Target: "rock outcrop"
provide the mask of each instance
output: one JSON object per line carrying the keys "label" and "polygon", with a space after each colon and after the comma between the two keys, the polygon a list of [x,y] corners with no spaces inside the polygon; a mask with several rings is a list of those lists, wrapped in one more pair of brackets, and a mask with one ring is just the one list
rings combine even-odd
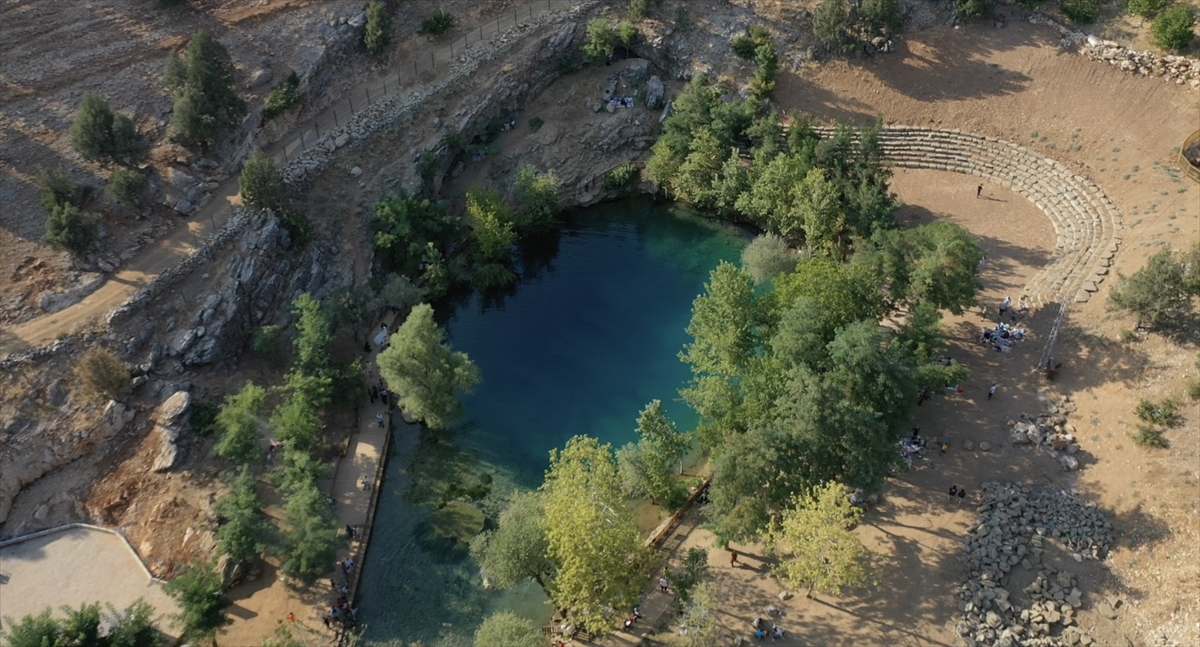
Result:
{"label": "rock outcrop", "polygon": [[186,414],[189,410],[191,401],[189,393],[185,391],[179,391],[167,398],[155,411],[152,416],[154,426],[152,431],[160,445],[158,452],[151,469],[155,472],[167,471],[176,465],[182,457],[181,438],[187,424]]}

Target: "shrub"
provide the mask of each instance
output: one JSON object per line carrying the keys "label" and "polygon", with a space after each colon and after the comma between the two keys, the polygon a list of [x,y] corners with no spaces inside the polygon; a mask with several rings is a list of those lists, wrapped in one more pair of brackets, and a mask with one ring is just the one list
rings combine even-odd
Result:
{"label": "shrub", "polygon": [[163,591],[176,600],[181,612],[171,617],[183,630],[183,636],[197,642],[216,642],[216,634],[232,621],[224,611],[233,601],[224,593],[222,578],[212,562],[193,561],[187,564],[180,574],[163,586]]}
{"label": "shrub", "polygon": [[287,206],[286,189],[273,160],[259,148],[245,164],[239,176],[239,187],[243,202],[249,206],[261,209],[281,210]]}
{"label": "shrub", "polygon": [[1080,24],[1088,24],[1095,21],[1098,14],[1097,0],[1062,0],[1061,8],[1064,14],[1073,22]]}
{"label": "shrub", "polygon": [[732,40],[731,44],[733,52],[740,58],[748,60],[754,57],[756,47],[753,40],[747,35],[739,35]]}
{"label": "shrub", "polygon": [[364,33],[364,44],[368,52],[373,55],[381,53],[391,41],[391,17],[386,8],[380,0],[370,0],[367,11],[367,20]]}
{"label": "shrub", "polygon": [[440,9],[436,13],[422,22],[419,31],[420,33],[432,35],[441,35],[452,29],[456,21],[455,17],[444,9]]}
{"label": "shrub", "polygon": [[135,206],[144,196],[148,186],[147,178],[141,171],[123,168],[118,168],[112,175],[106,188],[108,195],[119,203],[129,206]]}
{"label": "shrub", "polygon": [[82,207],[90,192],[90,188],[84,185],[75,185],[68,177],[64,166],[60,166],[40,169],[35,182],[41,190],[40,201],[47,212],[52,212],[56,207],[67,206]]}
{"label": "shrub", "polygon": [[1162,431],[1151,425],[1142,424],[1137,426],[1137,432],[1132,435],[1135,444],[1145,447],[1165,448],[1168,443]]}
{"label": "shrub", "polygon": [[533,165],[524,165],[518,170],[513,189],[513,195],[517,203],[514,215],[514,223],[521,234],[532,234],[543,233],[553,228],[554,218],[560,209],[558,198],[558,181],[553,172],[539,173]]}
{"label": "shrub", "polygon": [[46,220],[46,232],[42,240],[53,249],[70,253],[73,258],[84,259],[96,243],[100,216],[82,211],[71,203],[54,207]]}
{"label": "shrub", "polygon": [[1119,338],[1122,343],[1129,344],[1138,341],[1137,333],[1130,329],[1122,329],[1119,333]]}
{"label": "shrub", "polygon": [[1138,15],[1145,17],[1150,17],[1156,14],[1171,4],[1172,0],[1128,0],[1127,5],[1127,9],[1128,13]]}
{"label": "shrub", "polygon": [[245,113],[245,103],[234,91],[232,85],[234,66],[226,48],[204,30],[199,30],[190,41],[183,56],[172,53],[167,63],[166,83],[175,97],[171,126],[171,137],[181,144],[207,146],[215,140],[221,129],[238,121]]}
{"label": "shrub", "polygon": [[1145,323],[1155,327],[1192,311],[1184,264],[1170,249],[1163,249],[1151,256],[1143,267],[1128,277],[1118,273],[1118,280],[1109,293],[1108,307],[1134,313],[1137,317],[1139,326]]}
{"label": "shrub", "polygon": [[81,102],[78,115],[70,130],[72,145],[81,156],[90,161],[126,164],[136,164],[144,159],[148,146],[144,138],[136,129],[131,119],[121,113],[114,113],[106,102],[94,92],[86,92]]}
{"label": "shrub", "polygon": [[1200,378],[1190,377],[1185,380],[1184,386],[1187,397],[1193,400],[1200,400]]}
{"label": "shrub", "polygon": [[628,9],[628,17],[634,20],[639,20],[647,17],[653,5],[655,7],[661,4],[661,0],[629,0]]}
{"label": "shrub", "polygon": [[770,43],[765,43],[757,48],[755,57],[758,67],[750,83],[751,96],[756,100],[760,101],[769,97],[774,90],[778,71],[778,57],[776,51]]}
{"label": "shrub", "polygon": [[640,172],[639,166],[633,163],[627,163],[618,166],[610,170],[605,176],[603,180],[603,188],[607,190],[614,190],[627,187],[635,183],[639,180]]}
{"label": "shrub", "polygon": [[1178,403],[1168,398],[1157,404],[1145,399],[1141,399],[1135,409],[1135,413],[1142,421],[1170,428],[1178,425],[1181,419],[1178,413]]}
{"label": "shrub", "polygon": [[74,371],[80,381],[84,394],[97,401],[118,400],[130,391],[132,384],[129,368],[115,352],[101,347],[92,347],[81,358]]}
{"label": "shrub", "polygon": [[297,102],[299,97],[297,90],[299,83],[298,77],[293,70],[284,82],[273,87],[267,99],[264,111],[264,117],[271,118],[285,111]]}
{"label": "shrub", "polygon": [[547,643],[539,628],[533,622],[526,618],[518,616],[510,611],[500,611],[492,614],[485,618],[474,634],[473,643],[474,647],[538,647]]}
{"label": "shrub", "polygon": [[772,279],[780,274],[794,270],[799,260],[799,256],[789,250],[783,238],[773,233],[767,233],[756,237],[744,248],[741,257],[742,265],[758,283]]}
{"label": "shrub", "polygon": [[1194,37],[1193,26],[1195,22],[1195,17],[1190,7],[1185,4],[1177,4],[1161,12],[1155,19],[1152,26],[1156,44],[1164,49],[1177,51],[1182,50],[1189,46]]}
{"label": "shrub", "polygon": [[629,21],[622,21],[617,25],[616,36],[627,54],[630,52],[638,33],[636,28]]}
{"label": "shrub", "polygon": [[529,120],[528,124],[530,131],[536,133],[544,124],[544,120],[539,117],[534,117]]}

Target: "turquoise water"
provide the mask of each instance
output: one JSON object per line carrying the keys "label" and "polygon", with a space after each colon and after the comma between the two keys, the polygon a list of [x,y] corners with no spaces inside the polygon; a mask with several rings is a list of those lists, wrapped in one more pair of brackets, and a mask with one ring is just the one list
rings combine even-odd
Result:
{"label": "turquoise water", "polygon": [[[681,208],[640,199],[610,203],[570,213],[561,234],[531,249],[521,283],[504,298],[473,296],[443,317],[451,345],[467,353],[480,369],[484,380],[466,402],[467,420],[454,436],[459,445],[526,487],[537,487],[548,464],[548,452],[576,434],[590,434],[617,447],[636,439],[635,424],[639,411],[652,399],[661,399],[669,415],[684,429],[694,426],[695,416],[678,400],[677,391],[690,374],[677,355],[685,342],[691,304],[719,260],[736,261],[746,237],[738,230],[702,219]],[[549,614],[537,589],[508,592],[482,591],[477,568],[470,560],[429,554],[418,538],[426,530],[428,513],[403,502],[404,466],[392,461],[378,512],[377,527],[364,573],[362,610],[372,639],[424,640],[427,644],[469,644],[469,635],[485,613],[507,607],[541,621]]]}

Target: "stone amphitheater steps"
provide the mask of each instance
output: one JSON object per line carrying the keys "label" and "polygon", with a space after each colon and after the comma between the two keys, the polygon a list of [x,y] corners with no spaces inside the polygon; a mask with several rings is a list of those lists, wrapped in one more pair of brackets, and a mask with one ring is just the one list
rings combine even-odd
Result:
{"label": "stone amphitheater steps", "polygon": [[[1086,301],[1108,274],[1112,259],[1121,244],[1122,218],[1117,208],[1094,182],[1075,173],[1059,162],[1008,141],[959,131],[905,126],[888,126],[880,134],[880,141],[886,157],[897,167],[949,171],[975,176],[1008,188],[1029,200],[1050,219],[1057,238],[1051,262],[1034,276],[1024,290],[1027,301],[1034,306],[1056,303],[1072,297],[1078,302]],[[833,133],[831,128],[818,128],[822,135]]]}

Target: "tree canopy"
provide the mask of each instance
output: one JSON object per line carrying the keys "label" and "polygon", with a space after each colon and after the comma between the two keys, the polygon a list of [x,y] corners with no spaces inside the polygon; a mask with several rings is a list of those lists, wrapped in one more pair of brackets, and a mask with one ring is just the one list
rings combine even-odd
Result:
{"label": "tree canopy", "polygon": [[245,103],[233,89],[234,65],[226,48],[206,31],[200,29],[190,40],[182,56],[173,52],[168,60],[165,81],[175,98],[172,114],[171,137],[184,145],[212,145],[223,128],[234,124],[245,115]]}
{"label": "tree canopy", "polygon": [[611,447],[587,436],[574,436],[562,450],[551,450],[549,469],[541,489],[545,504],[544,530],[547,538],[549,555],[558,568],[550,587],[550,601],[557,608],[566,610],[573,621],[591,632],[602,632],[614,626],[613,610],[630,608],[637,600],[642,584],[639,574],[644,555],[640,534],[623,492],[618,469]]}
{"label": "tree canopy", "polygon": [[139,598],[126,608],[120,611],[109,605],[107,613],[102,613],[99,603],[83,604],[77,609],[67,606],[61,607],[64,617],[54,618],[51,607],[47,607],[37,615],[27,615],[17,621],[5,616],[6,631],[3,642],[6,647],[161,647],[162,637],[152,620],[154,610],[144,599]]}
{"label": "tree canopy", "polygon": [[544,590],[549,590],[549,583],[555,569],[554,562],[550,559],[545,528],[545,512],[540,493],[518,493],[499,517],[497,528],[477,535],[471,545],[471,553],[479,562],[485,575],[492,584],[500,588],[507,588],[530,578],[535,579]]}
{"label": "tree canopy", "polygon": [[1118,280],[1109,295],[1109,308],[1127,311],[1137,316],[1139,325],[1159,326],[1192,312],[1192,297],[1200,294],[1200,282],[1193,278],[1200,274],[1196,264],[1200,259],[1200,246],[1194,248],[1190,256],[1178,256],[1169,246],[1149,257],[1145,266],[1129,276],[1118,273]]}
{"label": "tree canopy", "polygon": [[70,129],[71,144],[81,156],[90,161],[131,165],[139,163],[144,159],[148,149],[148,143],[138,131],[130,118],[111,109],[106,101],[93,91],[84,92],[77,116]]}
{"label": "tree canopy", "polygon": [[261,510],[261,503],[256,490],[257,480],[244,465],[236,476],[230,481],[230,493],[217,502],[216,510],[219,525],[216,536],[218,550],[235,561],[248,562],[255,560],[262,552],[270,537],[271,527],[266,517]]}
{"label": "tree canopy", "polygon": [[474,647],[541,647],[545,644],[545,640],[541,633],[540,628],[527,618],[521,617],[509,611],[500,611],[489,615],[476,630],[473,639]]}
{"label": "tree canopy", "polygon": [[259,416],[266,401],[266,391],[252,382],[247,382],[239,392],[226,397],[214,422],[219,433],[219,439],[213,449],[218,455],[242,464],[260,462],[263,455],[260,443],[262,436],[261,429],[262,421]]}
{"label": "tree canopy", "polygon": [[233,602],[225,593],[221,576],[212,562],[194,561],[187,564],[179,575],[164,585],[163,590],[176,601],[181,611],[172,617],[182,629],[185,637],[196,641],[206,640],[216,644],[216,637],[232,620],[225,611]]}
{"label": "tree canopy", "polygon": [[272,158],[258,148],[244,165],[239,177],[239,189],[244,203],[255,208],[281,210],[287,206],[286,188]]}
{"label": "tree canopy", "polygon": [[458,396],[470,392],[481,379],[478,369],[465,353],[453,351],[445,342],[445,335],[434,320],[432,306],[420,304],[413,308],[406,320],[391,337],[388,347],[376,357],[379,370],[390,391],[397,394],[400,406],[406,414],[423,422],[432,429],[442,429],[458,421],[463,416],[463,408]]}
{"label": "tree canopy", "polygon": [[771,550],[782,558],[773,571],[780,580],[793,587],[808,586],[810,595],[814,590],[838,595],[844,587],[867,584],[871,579],[870,564],[871,554],[852,531],[862,517],[862,510],[849,502],[849,497],[839,484],[826,483],[810,489],[793,499],[792,506],[776,519],[768,536],[768,544]]}

